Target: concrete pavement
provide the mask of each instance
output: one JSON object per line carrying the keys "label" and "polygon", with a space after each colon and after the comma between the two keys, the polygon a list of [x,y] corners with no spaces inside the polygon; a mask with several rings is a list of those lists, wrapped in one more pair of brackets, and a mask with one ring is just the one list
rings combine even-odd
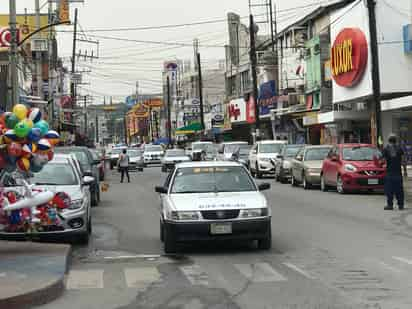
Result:
{"label": "concrete pavement", "polygon": [[37,304],[43,304],[53,300],[60,296],[64,289],[64,281],[70,257],[70,246],[66,245],[26,242],[16,242],[0,241],[0,308],[10,309],[17,308],[28,308]]}

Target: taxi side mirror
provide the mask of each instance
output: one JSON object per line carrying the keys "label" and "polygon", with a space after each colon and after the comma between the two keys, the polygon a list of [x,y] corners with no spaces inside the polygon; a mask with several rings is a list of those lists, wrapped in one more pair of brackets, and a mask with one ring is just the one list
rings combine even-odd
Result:
{"label": "taxi side mirror", "polygon": [[160,194],[167,194],[167,190],[168,192],[167,188],[166,188],[162,186],[156,186],[155,188],[155,192],[156,192]]}
{"label": "taxi side mirror", "polygon": [[271,187],[270,183],[262,183],[258,185],[258,187],[259,191],[262,191],[269,190]]}

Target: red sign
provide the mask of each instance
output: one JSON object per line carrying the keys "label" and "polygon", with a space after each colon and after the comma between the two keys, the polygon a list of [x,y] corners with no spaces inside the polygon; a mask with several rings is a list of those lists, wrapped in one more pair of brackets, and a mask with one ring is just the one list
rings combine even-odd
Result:
{"label": "red sign", "polygon": [[[11,41],[11,32],[9,28],[0,28],[0,48],[6,48],[10,47]],[[17,40],[19,43],[20,37],[20,31],[17,30]]]}
{"label": "red sign", "polygon": [[255,123],[256,119],[255,117],[256,115],[256,104],[253,96],[250,96],[246,106],[246,117],[247,122],[251,124]]}
{"label": "red sign", "polygon": [[344,28],[337,36],[331,50],[331,69],[333,78],[338,85],[344,87],[351,87],[356,85],[361,80],[366,68],[368,60],[368,43],[364,34],[359,28]]}
{"label": "red sign", "polygon": [[240,115],[241,114],[240,109],[237,105],[233,104],[230,104],[229,107],[229,114],[230,118],[234,118],[234,120],[238,120],[238,118]]}

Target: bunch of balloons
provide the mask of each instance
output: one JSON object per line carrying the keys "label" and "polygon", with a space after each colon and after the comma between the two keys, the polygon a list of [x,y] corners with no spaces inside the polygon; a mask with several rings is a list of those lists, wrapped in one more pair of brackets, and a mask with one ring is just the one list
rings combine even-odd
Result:
{"label": "bunch of balloons", "polygon": [[5,112],[0,115],[0,169],[5,169],[12,171],[18,169],[22,172],[39,172],[47,162],[53,159],[54,153],[53,148],[59,141],[59,135],[56,131],[50,130],[48,122],[43,120],[41,111],[37,108],[29,108],[22,104],[16,104],[11,112]]}
{"label": "bunch of balloons", "polygon": [[[9,233],[26,233],[35,231],[39,232],[54,231],[59,231],[64,230],[59,217],[59,213],[70,206],[71,200],[67,194],[63,192],[57,192],[50,201],[42,205],[40,205],[34,208],[25,208],[9,211],[3,211],[4,202],[0,204],[0,225],[4,225],[4,232]],[[10,203],[14,203],[25,198],[25,197],[18,192],[14,191],[10,191],[6,192],[0,192],[0,200],[6,199]]]}

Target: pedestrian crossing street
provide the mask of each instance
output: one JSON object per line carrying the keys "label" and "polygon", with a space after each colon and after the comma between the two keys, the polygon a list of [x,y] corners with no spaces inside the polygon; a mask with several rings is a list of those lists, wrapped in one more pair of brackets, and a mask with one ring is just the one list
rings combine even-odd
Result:
{"label": "pedestrian crossing street", "polygon": [[172,270],[161,272],[161,265],[132,267],[134,266],[130,264],[121,267],[114,267],[83,269],[73,269],[68,273],[66,281],[66,290],[75,290],[103,289],[115,284],[119,287],[138,289],[143,290],[153,283],[160,283],[166,280],[169,272],[174,272],[174,278],[189,285],[195,286],[216,287],[223,287],[232,285],[232,282],[246,282],[260,284],[281,283],[286,282],[290,279],[291,271],[295,277],[297,276],[304,277],[305,272],[297,267],[288,263],[280,264],[276,266],[265,262],[259,262],[255,263],[250,263],[208,266],[206,267],[196,264],[173,266]]}

